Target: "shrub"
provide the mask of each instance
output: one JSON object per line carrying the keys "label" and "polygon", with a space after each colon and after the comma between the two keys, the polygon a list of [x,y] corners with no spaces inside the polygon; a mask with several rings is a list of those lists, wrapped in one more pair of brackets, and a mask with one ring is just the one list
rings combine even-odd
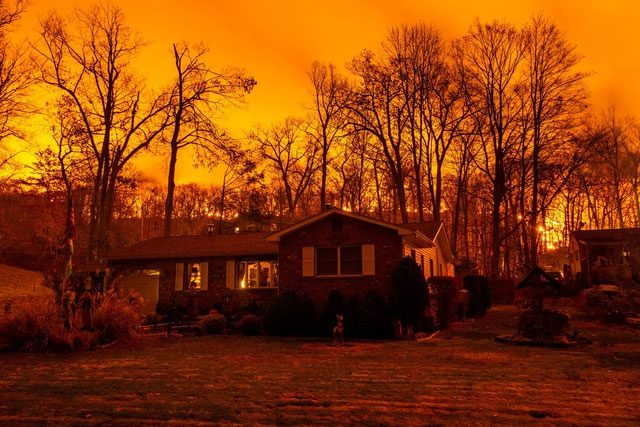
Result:
{"label": "shrub", "polygon": [[213,310],[209,315],[204,316],[199,322],[199,327],[202,332],[206,334],[221,334],[225,331],[226,323],[226,318],[221,314]]}
{"label": "shrub", "polygon": [[316,332],[316,318],[315,309],[311,300],[305,295],[302,299],[294,292],[288,291],[281,294],[266,310],[263,320],[263,324],[266,334],[274,336],[298,336],[311,335]]}
{"label": "shrub", "polygon": [[98,333],[100,343],[104,344],[115,341],[127,341],[135,338],[139,335],[137,329],[142,323],[142,317],[140,313],[140,308],[142,305],[142,298],[135,294],[131,294],[124,298],[120,298],[115,290],[109,290],[104,296],[102,301],[93,314],[93,327]]}
{"label": "shrub", "polygon": [[300,304],[299,321],[300,323],[299,334],[303,336],[314,336],[319,333],[318,316],[312,299],[307,294],[303,294]]}
{"label": "shrub", "polygon": [[564,335],[569,324],[569,317],[565,314],[555,311],[545,311],[541,313],[537,313],[533,311],[525,311],[520,316],[518,323],[518,333],[522,336],[540,342],[551,342],[556,337]]}
{"label": "shrub", "polygon": [[63,321],[58,308],[53,299],[44,299],[39,298],[29,300],[11,315],[0,319],[0,339],[5,342],[8,349],[15,351],[40,352],[55,348],[60,349],[71,348],[72,340],[64,336],[63,329]]}
{"label": "shrub", "polygon": [[242,335],[250,336],[259,335],[262,333],[262,321],[260,317],[256,315],[252,314],[246,314],[240,321],[238,325],[238,329]]}
{"label": "shrub", "polygon": [[491,295],[488,278],[478,275],[468,275],[463,280],[463,286],[469,293],[469,304],[466,316],[471,318],[484,316],[489,308],[491,307]]}
{"label": "shrub", "polygon": [[156,313],[150,313],[145,316],[144,320],[144,324],[147,325],[157,325],[162,322],[160,321],[162,320],[160,315]]}
{"label": "shrub", "polygon": [[420,268],[411,257],[404,257],[393,271],[391,275],[390,282],[391,287],[389,299],[390,303],[390,308],[392,315],[398,318],[404,327],[410,326],[416,331],[425,321],[425,311],[429,304],[429,298],[426,281]]}
{"label": "shrub", "polygon": [[252,295],[243,293],[234,293],[224,305],[222,312],[230,318],[240,318],[245,314],[254,314],[260,316],[264,314],[268,304],[266,304]]}
{"label": "shrub", "polygon": [[388,305],[382,297],[373,291],[369,291],[364,298],[359,317],[359,325],[358,330],[359,336],[363,338],[382,339],[392,338],[392,323]]}
{"label": "shrub", "polygon": [[72,349],[85,351],[95,348],[98,343],[100,338],[98,332],[93,331],[89,331],[75,330],[72,334]]}
{"label": "shrub", "polygon": [[27,301],[11,315],[0,318],[0,339],[6,346],[8,350],[16,351],[39,352],[54,350],[60,351],[75,350],[87,350],[95,347],[99,337],[97,332],[85,332],[73,327],[70,331],[64,331],[64,320],[61,315],[59,306],[53,298],[35,298]]}
{"label": "shrub", "polygon": [[174,299],[167,303],[158,303],[156,308],[156,312],[161,315],[166,315],[168,321],[174,323],[179,321],[183,318],[186,313],[186,308],[182,306]]}
{"label": "shrub", "polygon": [[640,292],[632,289],[627,289],[609,286],[599,286],[583,291],[580,297],[579,302],[581,310],[591,315],[602,319],[611,323],[623,323],[628,316],[636,315],[640,310]]}
{"label": "shrub", "polygon": [[441,329],[448,327],[449,323],[456,319],[458,306],[457,293],[459,287],[459,283],[456,278],[445,276],[434,276],[429,278],[428,282],[429,288],[433,297],[433,304],[435,307],[435,320]]}
{"label": "shrub", "polygon": [[[345,308],[343,321],[344,335],[347,338],[359,338],[363,336],[362,325],[362,304],[360,299],[356,296],[352,296],[348,301]],[[337,324],[337,318],[334,317],[333,326],[334,328]],[[333,333],[333,328],[331,328],[331,336]]]}

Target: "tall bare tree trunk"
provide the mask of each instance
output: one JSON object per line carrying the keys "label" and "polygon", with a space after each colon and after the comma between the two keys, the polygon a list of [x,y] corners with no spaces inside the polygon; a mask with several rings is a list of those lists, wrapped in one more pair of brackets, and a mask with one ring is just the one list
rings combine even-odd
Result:
{"label": "tall bare tree trunk", "polygon": [[167,193],[165,201],[164,230],[164,237],[170,237],[172,233],[172,220],[174,203],[175,185],[175,175],[177,159],[178,150],[177,146],[172,144],[170,152],[169,167],[167,179]]}

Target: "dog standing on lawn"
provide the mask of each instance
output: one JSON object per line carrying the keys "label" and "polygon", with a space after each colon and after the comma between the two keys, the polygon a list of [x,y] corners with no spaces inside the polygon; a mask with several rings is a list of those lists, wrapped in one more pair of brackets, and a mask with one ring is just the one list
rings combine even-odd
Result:
{"label": "dog standing on lawn", "polygon": [[333,332],[334,344],[336,344],[340,343],[341,345],[344,344],[344,337],[343,339],[344,334],[343,321],[344,317],[342,314],[338,314],[337,317],[337,325],[334,327]]}

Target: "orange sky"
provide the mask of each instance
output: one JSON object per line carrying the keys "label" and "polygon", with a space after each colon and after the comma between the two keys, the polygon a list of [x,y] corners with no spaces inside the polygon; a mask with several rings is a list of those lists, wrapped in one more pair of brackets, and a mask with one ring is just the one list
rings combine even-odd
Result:
{"label": "orange sky", "polygon": [[[422,21],[438,26],[449,39],[462,35],[476,16],[482,20],[505,19],[520,25],[533,15],[541,12],[553,19],[585,57],[583,64],[585,69],[596,73],[589,79],[593,103],[596,109],[614,102],[622,113],[640,114],[636,100],[640,99],[640,6],[632,1],[545,0],[535,1],[494,1],[462,0],[458,1],[408,0],[379,1],[349,0],[299,1],[219,0],[114,0],[124,9],[129,25],[140,33],[149,43],[140,56],[139,71],[154,86],[164,83],[172,77],[170,46],[175,41],[205,42],[211,51],[207,62],[214,67],[231,65],[243,67],[257,79],[258,85],[248,98],[248,107],[228,115],[224,123],[235,135],[240,136],[256,123],[267,123],[301,112],[309,94],[306,72],[312,60],[330,61],[341,67],[364,48],[376,49],[391,26]],[[31,6],[19,25],[19,35],[34,38],[38,27],[38,18],[54,7],[63,15],[88,2],[75,0],[31,0]],[[212,182],[211,174],[191,168],[191,160],[183,156],[179,161],[178,182],[183,183],[193,181]],[[144,169],[163,179],[162,170],[166,170],[166,160],[148,156],[137,163]]]}

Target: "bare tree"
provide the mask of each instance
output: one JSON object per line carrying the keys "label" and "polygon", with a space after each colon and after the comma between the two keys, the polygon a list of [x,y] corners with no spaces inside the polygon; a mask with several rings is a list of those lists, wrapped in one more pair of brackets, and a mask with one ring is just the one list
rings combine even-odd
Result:
{"label": "bare tree", "polygon": [[[418,217],[420,221],[424,221],[423,176],[425,167],[424,162],[426,155],[432,148],[431,134],[427,131],[428,123],[424,120],[428,94],[430,87],[437,78],[442,69],[442,62],[443,44],[440,34],[435,28],[420,24],[413,26],[404,26],[391,29],[387,37],[387,43],[383,44],[391,72],[398,76],[398,82],[400,93],[404,106],[403,114],[406,115],[408,138],[406,150],[410,153],[415,190]],[[427,170],[431,170],[430,164],[426,164]]]}
{"label": "bare tree", "polygon": [[470,259],[469,220],[470,201],[471,197],[470,190],[470,184],[471,178],[474,172],[473,166],[478,147],[476,140],[477,136],[474,120],[467,120],[468,127],[454,141],[448,158],[447,166],[453,170],[453,174],[449,177],[453,182],[454,192],[454,201],[450,203],[453,207],[453,216],[451,222],[451,238],[452,250],[457,254],[461,242],[465,252],[464,255],[466,259]]}
{"label": "bare tree", "polygon": [[112,215],[118,178],[131,159],[150,146],[168,124],[166,105],[161,97],[145,98],[143,85],[134,75],[131,62],[138,50],[141,42],[127,25],[122,10],[108,2],[78,10],[72,18],[75,28],[71,29],[65,19],[52,12],[41,22],[41,40],[34,48],[42,82],[58,90],[72,100],[76,117],[83,126],[83,142],[87,147],[85,151],[94,160],[93,187],[90,210],[90,256],[98,256],[108,249],[108,237]]}
{"label": "bare tree", "polygon": [[311,124],[310,129],[311,134],[320,148],[320,210],[324,209],[326,202],[328,168],[330,161],[329,154],[334,143],[344,137],[348,120],[345,108],[349,91],[349,86],[347,80],[338,74],[333,64],[326,65],[316,61],[312,63],[308,76],[313,86],[313,111],[314,119]]}
{"label": "bare tree", "polygon": [[633,196],[633,209],[635,213],[635,227],[640,227],[640,125],[636,122],[633,127],[632,131],[632,135],[626,148],[626,153],[628,161],[629,174]]}
{"label": "bare tree", "polygon": [[371,51],[365,51],[351,62],[350,67],[352,72],[359,80],[348,105],[352,120],[351,124],[356,131],[366,132],[374,138],[379,147],[394,188],[400,214],[401,222],[408,222],[408,201],[405,187],[407,178],[406,167],[407,150],[405,149],[408,123],[406,109],[406,101],[402,95],[402,88],[399,82],[400,76],[395,73],[392,67],[384,58],[378,60]]}
{"label": "bare tree", "polygon": [[245,190],[249,187],[260,182],[264,178],[263,174],[258,171],[258,163],[249,157],[246,152],[241,151],[234,153],[229,153],[224,160],[224,167],[223,180],[220,191],[218,210],[219,219],[218,224],[218,233],[222,232],[228,198],[234,195],[241,190]]}
{"label": "bare tree", "polygon": [[308,134],[303,130],[304,124],[303,120],[296,118],[286,118],[283,123],[274,125],[268,129],[258,129],[249,134],[249,139],[256,143],[258,148],[268,163],[268,168],[276,177],[279,183],[283,187],[288,216],[295,216],[298,207],[301,199],[310,185],[312,178],[318,167],[318,155],[319,147],[307,138]]}
{"label": "bare tree", "polygon": [[[581,59],[574,46],[569,45],[559,29],[551,22],[542,16],[534,17],[525,30],[524,72],[528,98],[527,111],[531,120],[530,166],[531,170],[531,193],[528,211],[520,213],[528,218],[529,255],[525,254],[526,265],[531,268],[536,265],[539,246],[538,220],[541,210],[553,200],[572,173],[585,161],[584,150],[571,146],[569,139],[575,137],[574,133],[579,125],[578,117],[585,109],[586,92],[583,83],[586,75],[575,69]],[[546,202],[540,199],[541,190],[548,196]],[[557,167],[553,167],[552,163],[556,163]]]}
{"label": "bare tree", "polygon": [[614,107],[610,106],[602,115],[603,126],[606,135],[602,142],[599,152],[599,158],[603,167],[605,174],[600,175],[609,186],[611,193],[613,199],[611,205],[614,209],[618,228],[624,228],[627,224],[625,220],[625,201],[629,195],[627,183],[625,155],[625,149],[628,144],[629,133],[632,125],[629,119],[620,119]]}
{"label": "bare tree", "polygon": [[230,69],[216,72],[207,67],[202,60],[207,51],[203,46],[190,47],[186,44],[179,45],[174,44],[173,48],[175,72],[176,72],[175,82],[169,93],[169,106],[171,125],[167,133],[162,138],[169,147],[169,167],[167,179],[167,195],[165,205],[164,235],[171,236],[171,230],[175,184],[175,171],[179,150],[190,146],[199,151],[209,162],[227,151],[236,151],[235,145],[214,122],[213,117],[230,104],[242,101],[245,94],[249,93],[256,84],[255,80],[239,70]]}
{"label": "bare tree", "polygon": [[29,62],[24,46],[14,45],[9,41],[8,33],[12,24],[19,19],[26,7],[26,1],[18,0],[12,5],[8,5],[6,1],[0,1],[0,187],[2,187],[12,178],[15,171],[15,160],[17,155],[23,151],[18,145],[18,141],[24,139],[24,135],[18,123],[17,119],[24,117],[33,110],[26,102],[26,96],[33,79],[32,67]]}
{"label": "bare tree", "polygon": [[524,49],[522,33],[510,24],[497,22],[486,24],[476,21],[465,36],[454,43],[455,59],[461,75],[465,76],[464,85],[465,93],[473,107],[473,116],[479,129],[480,155],[476,157],[476,165],[489,179],[492,185],[491,258],[490,274],[494,277],[500,276],[501,254],[501,210],[507,190],[507,164],[513,155],[519,132],[517,121],[522,107],[517,92],[523,89],[517,73],[523,57]]}

